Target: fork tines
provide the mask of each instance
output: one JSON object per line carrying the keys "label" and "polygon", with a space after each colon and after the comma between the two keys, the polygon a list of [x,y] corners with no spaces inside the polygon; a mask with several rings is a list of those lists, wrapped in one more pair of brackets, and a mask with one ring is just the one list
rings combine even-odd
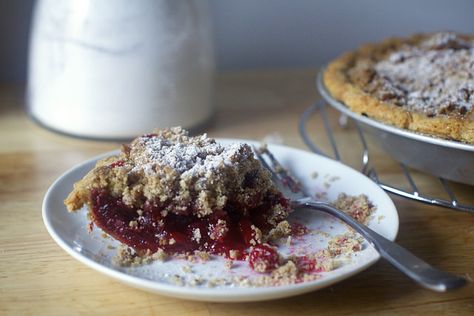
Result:
{"label": "fork tines", "polygon": [[[254,150],[258,159],[261,161],[262,165],[266,168],[271,172],[273,176],[280,180],[282,184],[289,188],[293,193],[301,192],[301,186],[299,182],[291,175],[287,169],[283,167],[270,151],[268,149],[267,144],[263,144],[258,148],[254,147]],[[269,165],[264,157],[268,157],[269,162],[270,160],[270,165]]]}

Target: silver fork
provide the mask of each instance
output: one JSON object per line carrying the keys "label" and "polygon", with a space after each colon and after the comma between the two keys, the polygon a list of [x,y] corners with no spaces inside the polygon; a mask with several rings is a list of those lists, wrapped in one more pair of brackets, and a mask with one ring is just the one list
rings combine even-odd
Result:
{"label": "silver fork", "polygon": [[[273,181],[277,186],[286,198],[289,198],[292,209],[305,208],[317,210],[327,213],[343,221],[365,238],[379,253],[385,259],[407,276],[422,286],[433,291],[442,292],[461,287],[467,284],[467,280],[463,277],[439,270],[433,267],[396,243],[389,240],[354,219],[344,212],[335,208],[331,204],[313,199],[308,195],[304,193],[300,185],[276,159],[272,153],[264,145],[263,147],[254,149],[258,158],[264,166],[271,172]],[[264,159],[264,156],[268,157],[270,164]]]}

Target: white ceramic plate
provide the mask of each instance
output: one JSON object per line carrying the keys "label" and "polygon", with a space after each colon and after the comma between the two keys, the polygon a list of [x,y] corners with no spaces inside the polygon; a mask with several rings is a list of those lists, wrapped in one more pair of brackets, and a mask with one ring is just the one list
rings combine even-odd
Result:
{"label": "white ceramic plate", "polygon": [[[68,213],[63,203],[74,183],[92,169],[97,160],[114,153],[107,153],[78,165],[65,173],[54,182],[47,192],[43,202],[43,220],[53,239],[67,252],[77,260],[102,273],[134,287],[160,294],[187,299],[207,301],[258,301],[287,297],[320,289],[345,279],[363,270],[373,264],[379,259],[379,255],[367,242],[363,242],[363,249],[350,256],[338,259],[340,266],[332,271],[320,273],[319,279],[298,284],[272,287],[249,287],[232,284],[225,281],[235,276],[256,274],[250,270],[245,262],[236,262],[231,270],[224,269],[224,259],[216,257],[207,262],[190,265],[188,261],[176,259],[130,268],[116,266],[113,261],[118,243],[110,238],[103,238],[100,229],[95,228],[90,235],[87,231],[88,222],[85,209],[73,214]],[[280,161],[285,166],[302,182],[307,192],[326,192],[329,200],[334,200],[342,192],[353,195],[365,193],[377,208],[369,223],[369,227],[391,240],[396,239],[399,223],[396,208],[387,194],[368,178],[356,171],[338,162],[305,151],[278,145],[270,145],[269,148]],[[309,252],[325,248],[329,239],[336,235],[348,232],[348,228],[337,220],[316,211],[303,210],[293,213],[290,220],[303,223],[310,228],[321,232],[300,240],[299,249],[306,248]],[[197,286],[188,285],[197,276],[208,281],[218,277],[222,284],[212,287],[207,283]],[[283,245],[278,249],[287,255],[296,248],[288,248]],[[254,143],[252,141],[221,139],[221,143],[239,142]],[[177,278],[184,282],[184,286],[176,285]],[[319,173],[317,177],[313,177],[315,172]]]}

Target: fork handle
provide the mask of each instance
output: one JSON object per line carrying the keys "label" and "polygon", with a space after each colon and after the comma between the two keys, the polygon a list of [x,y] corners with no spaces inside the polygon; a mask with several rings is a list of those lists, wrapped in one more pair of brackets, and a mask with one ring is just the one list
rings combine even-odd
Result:
{"label": "fork handle", "polygon": [[301,208],[303,207],[322,211],[338,218],[350,226],[365,238],[379,253],[384,258],[404,274],[427,289],[433,290],[439,292],[443,292],[466,285],[467,280],[463,277],[439,270],[430,265],[407,250],[377,233],[366,226],[358,222],[350,216],[327,203],[305,198],[292,202],[293,208]]}

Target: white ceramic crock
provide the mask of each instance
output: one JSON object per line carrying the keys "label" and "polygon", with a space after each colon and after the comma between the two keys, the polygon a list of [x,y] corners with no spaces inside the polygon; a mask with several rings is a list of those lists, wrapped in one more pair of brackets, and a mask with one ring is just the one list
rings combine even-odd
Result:
{"label": "white ceramic crock", "polygon": [[180,125],[186,128],[192,128],[203,123],[211,116],[214,61],[210,24],[206,2],[189,0],[68,0],[39,0],[35,9],[30,45],[28,88],[28,105],[31,116],[46,127],[65,133],[83,137],[112,139],[131,138],[156,128]]}

